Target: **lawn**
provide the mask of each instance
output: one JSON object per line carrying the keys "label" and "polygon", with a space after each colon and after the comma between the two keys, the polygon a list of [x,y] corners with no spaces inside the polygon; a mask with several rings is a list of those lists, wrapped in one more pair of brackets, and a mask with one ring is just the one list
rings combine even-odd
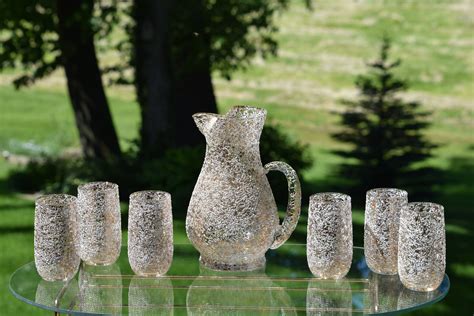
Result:
{"label": "lawn", "polygon": [[[264,107],[269,111],[269,120],[277,123],[295,139],[308,144],[315,163],[303,176],[323,192],[333,169],[342,160],[329,152],[341,146],[331,139],[330,133],[337,130],[338,112],[342,109],[341,100],[358,97],[353,83],[356,75],[364,71],[364,63],[377,55],[381,36],[386,33],[393,38],[393,55],[404,59],[398,75],[410,80],[411,88],[404,97],[422,102],[426,110],[432,111],[431,119],[433,124],[427,133],[428,137],[440,145],[429,163],[446,171],[448,183],[435,186],[439,195],[434,199],[445,206],[447,230],[447,272],[451,278],[452,288],[446,299],[432,307],[413,314],[473,314],[474,304],[468,299],[474,296],[474,252],[469,244],[473,236],[474,139],[473,134],[474,106],[473,1],[341,1],[315,1],[312,12],[296,2],[278,18],[280,51],[278,56],[266,60],[256,59],[251,68],[236,73],[230,82],[215,76],[214,81],[220,110],[225,111],[233,104],[246,104]],[[0,150],[6,158],[9,153],[34,157],[42,153],[55,154],[65,150],[77,148],[79,144],[62,72],[57,72],[32,88],[16,92],[8,82],[16,72],[10,71],[0,76]],[[40,313],[38,309],[31,308],[13,298],[7,289],[9,275],[19,266],[33,259],[33,198],[12,191],[4,181],[10,169],[18,168],[7,159],[0,159],[0,309],[4,315]],[[110,87],[107,91],[115,123],[123,149],[137,136],[139,115],[132,88]],[[355,245],[361,245],[363,218],[362,209],[353,212]],[[186,241],[182,221],[175,222],[175,241],[180,242]],[[306,230],[304,215],[294,238],[300,241]]]}

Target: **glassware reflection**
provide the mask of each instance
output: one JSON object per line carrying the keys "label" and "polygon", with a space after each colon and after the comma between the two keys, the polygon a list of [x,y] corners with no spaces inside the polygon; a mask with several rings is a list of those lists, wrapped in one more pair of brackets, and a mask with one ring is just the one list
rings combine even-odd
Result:
{"label": "glassware reflection", "polygon": [[95,313],[120,314],[122,309],[122,280],[120,268],[116,263],[108,266],[94,266],[83,263],[79,272],[79,289],[80,293],[79,298],[79,302],[80,310],[84,312]]}
{"label": "glassware reflection", "polygon": [[368,301],[365,305],[370,307],[372,313],[378,313],[396,310],[397,309],[399,294],[403,287],[399,279],[399,275],[383,275],[372,272],[370,272],[369,279],[369,284],[370,292],[367,297]]}
{"label": "glassware reflection", "polygon": [[313,279],[308,283],[306,299],[306,311],[307,315],[352,315],[352,292],[351,285],[348,280],[344,279],[326,281],[319,279]]}
{"label": "glassware reflection", "polygon": [[172,282],[168,277],[146,277],[136,276],[132,278],[129,286],[128,297],[129,315],[173,315],[174,296]]}
{"label": "glassware reflection", "polygon": [[290,297],[283,287],[276,284],[261,270],[250,272],[221,272],[209,270],[201,266],[200,274],[193,282],[188,290],[186,299],[187,311],[187,315],[220,315],[229,313],[251,315],[257,314],[274,315],[296,315],[296,311],[293,305]]}
{"label": "glassware reflection", "polygon": [[418,291],[414,291],[404,287],[403,286],[399,294],[397,307],[400,309],[405,309],[422,304],[425,302],[433,300],[435,296],[439,295],[439,293],[436,293],[437,291],[422,292]]}
{"label": "glassware reflection", "polygon": [[[38,284],[36,291],[35,300],[36,303],[46,306],[62,307],[61,301],[69,302],[73,302],[69,305],[74,305],[75,298],[78,293],[78,284],[76,279],[72,279],[68,281],[49,281],[41,280]],[[63,306],[66,308],[71,308],[74,306]]]}

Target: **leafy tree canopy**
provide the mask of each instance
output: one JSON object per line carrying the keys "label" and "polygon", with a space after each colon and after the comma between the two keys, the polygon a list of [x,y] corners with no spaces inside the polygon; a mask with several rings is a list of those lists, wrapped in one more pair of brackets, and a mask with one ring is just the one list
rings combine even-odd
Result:
{"label": "leafy tree canopy", "polygon": [[[276,14],[287,8],[289,0],[259,0],[245,1],[233,0],[225,1],[207,0],[201,1],[188,0],[173,4],[170,12],[172,24],[170,28],[171,54],[173,63],[182,72],[197,66],[207,59],[213,69],[229,79],[232,72],[249,65],[252,58],[258,55],[265,57],[276,54],[278,46],[273,34],[278,30],[273,20]],[[52,0],[29,1],[25,0],[2,0],[0,4],[0,71],[10,68],[22,68],[23,74],[14,80],[15,87],[20,87],[32,84],[37,80],[46,77],[61,65],[57,31],[56,1]],[[132,83],[133,79],[128,75],[133,64],[133,17],[134,11],[132,2],[113,1],[95,1],[92,16],[87,16],[87,7],[82,14],[78,12],[77,19],[91,24],[96,37],[109,41],[108,49],[118,50],[122,55],[118,63],[106,67],[105,71],[112,74],[115,83]],[[125,31],[127,36],[117,43],[110,39],[110,33],[117,28]],[[310,2],[306,1],[309,8]]]}
{"label": "leafy tree canopy", "polygon": [[[61,65],[61,55],[58,34],[58,20],[56,6],[56,1],[50,0],[29,1],[25,0],[1,0],[0,5],[0,71],[10,68],[17,68],[22,69],[22,74],[13,80],[13,84],[18,88],[32,84],[37,80],[46,77]],[[95,2],[95,8],[91,11],[85,4],[81,11],[77,12],[76,17],[79,21],[83,21],[85,26],[92,25],[93,32],[99,37],[104,37],[109,34],[118,20],[116,1],[102,2]]]}

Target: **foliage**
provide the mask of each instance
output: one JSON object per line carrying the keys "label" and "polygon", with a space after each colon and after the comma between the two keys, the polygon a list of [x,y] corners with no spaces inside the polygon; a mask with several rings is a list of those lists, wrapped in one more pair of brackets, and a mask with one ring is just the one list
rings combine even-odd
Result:
{"label": "foliage", "polygon": [[356,83],[361,95],[358,101],[344,101],[350,107],[341,115],[343,130],[332,135],[337,140],[349,145],[350,149],[334,151],[340,156],[351,159],[352,163],[344,163],[339,170],[341,177],[348,178],[357,185],[361,192],[374,187],[393,187],[406,185],[409,181],[414,179],[423,181],[423,176],[434,170],[430,168],[416,168],[416,163],[422,162],[431,156],[431,151],[435,146],[423,137],[423,132],[429,125],[425,117],[430,113],[420,111],[420,104],[416,102],[406,102],[396,94],[408,88],[407,82],[397,78],[394,74],[395,69],[401,64],[401,60],[389,61],[390,40],[384,37],[379,59],[368,64],[369,74],[358,76]]}
{"label": "foliage", "polygon": [[[12,188],[22,192],[33,192],[42,191],[46,193],[52,193],[63,192],[76,194],[76,188],[79,184],[90,181],[105,180],[118,183],[122,199],[126,200],[132,192],[145,189],[165,190],[171,193],[176,216],[184,217],[190,197],[201,168],[205,151],[203,146],[189,148],[169,149],[157,159],[145,159],[139,155],[139,149],[134,145],[130,150],[123,155],[123,159],[110,162],[110,161],[76,159],[46,156],[31,161],[23,168],[14,170],[9,174],[8,181]],[[285,160],[297,170],[302,171],[311,165],[305,146],[291,140],[276,127],[270,125],[265,127],[261,142],[262,161],[265,163],[276,160]],[[280,194],[286,195],[286,183],[279,180],[271,184],[276,196]]]}
{"label": "foliage", "polygon": [[48,75],[57,68],[60,63],[59,57],[58,38],[56,31],[56,23],[53,13],[53,1],[44,0],[46,1],[33,2],[25,0],[6,0],[0,2],[0,29],[2,38],[0,41],[0,70],[7,68],[13,68],[19,65],[23,67],[25,73],[14,80],[15,87],[19,87],[33,83],[37,79],[42,78]]}
{"label": "foliage", "polygon": [[[223,76],[229,78],[231,73],[240,68],[247,66],[255,55],[267,56],[276,54],[277,44],[273,36],[277,29],[273,19],[276,13],[287,8],[288,0],[267,0],[245,1],[238,0],[222,1],[215,1],[211,0],[201,1],[187,0],[185,6],[174,7],[171,30],[171,44],[173,52],[171,54],[177,63],[182,59],[180,55],[184,52],[199,52],[192,59],[186,58],[190,63],[203,63],[199,59],[205,60],[209,57],[212,70],[220,72]],[[183,69],[191,69],[196,66],[192,64]],[[195,40],[201,36],[204,40]]]}
{"label": "foliage", "polygon": [[[0,71],[10,68],[21,68],[23,73],[12,81],[16,88],[31,85],[37,80],[45,77],[61,66],[61,55],[57,30],[58,22],[56,11],[56,2],[52,0],[31,1],[25,0],[1,0],[0,5]],[[107,37],[118,22],[116,0],[111,1],[96,1],[94,13],[92,17],[85,19],[82,12],[78,12],[78,19],[91,24],[93,30],[97,37]]]}
{"label": "foliage", "polygon": [[[311,167],[313,163],[309,151],[308,146],[297,141],[292,140],[288,135],[284,133],[278,125],[267,124],[263,129],[260,141],[260,149],[262,162],[264,165],[273,161],[283,161],[288,163],[293,169],[297,171],[299,178],[302,183],[302,187],[303,191],[307,187],[304,183],[303,172]],[[276,172],[271,172],[267,174],[275,199],[279,205],[285,205],[287,202],[287,181],[283,174]]]}
{"label": "foliage", "polygon": [[265,164],[274,161],[284,161],[290,164],[296,170],[300,172],[311,167],[312,163],[312,159],[308,153],[308,146],[292,139],[286,134],[282,130],[280,126],[276,124],[267,124],[263,129],[260,141],[260,149],[262,162]]}
{"label": "foliage", "polygon": [[[203,58],[208,59],[213,69],[228,79],[233,71],[248,66],[254,56],[259,55],[264,57],[277,54],[277,43],[273,36],[277,29],[274,20],[276,14],[287,8],[289,0],[227,1],[193,1],[189,0],[174,6],[171,12],[173,22],[170,28],[172,53],[174,64],[180,64],[180,69],[192,69],[195,63],[201,63]],[[22,75],[14,79],[16,88],[33,84],[36,80],[46,77],[61,65],[57,28],[56,3],[52,0],[31,1],[21,0],[5,0],[0,2],[0,71],[20,66],[23,71]],[[133,6],[129,3],[114,1],[95,1],[95,7],[92,19],[83,23],[91,23],[96,37],[109,43],[99,47],[103,50],[117,50],[122,56],[117,63],[105,66],[104,71],[110,74],[109,78],[112,82],[124,84],[133,82],[128,76],[133,65]],[[118,41],[109,35],[116,30],[124,31],[128,36]],[[189,64],[181,65],[183,59]],[[308,0],[307,7],[311,7]]]}
{"label": "foliage", "polygon": [[[212,71],[219,73],[225,78],[230,79],[232,72],[248,67],[255,56],[266,57],[272,55],[276,55],[278,46],[274,36],[278,29],[275,23],[275,15],[288,8],[289,0],[223,1],[207,0],[201,1],[187,0],[171,6],[171,21],[169,37],[171,62],[173,71],[177,77],[183,76],[196,69],[209,65]],[[122,57],[115,64],[107,66],[104,70],[111,78],[110,82],[121,84],[130,84],[135,81],[131,75],[134,63],[134,57],[133,44],[134,40],[135,8],[131,6],[122,6],[121,11],[120,29],[124,30],[127,36],[115,43],[110,41],[110,45],[120,52]],[[305,5],[311,9],[311,2],[307,0]]]}

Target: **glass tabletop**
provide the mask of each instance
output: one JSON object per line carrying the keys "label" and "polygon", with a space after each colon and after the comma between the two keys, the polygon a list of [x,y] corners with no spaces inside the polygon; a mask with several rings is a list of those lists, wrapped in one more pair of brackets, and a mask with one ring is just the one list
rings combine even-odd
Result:
{"label": "glass tabletop", "polygon": [[153,278],[136,276],[132,272],[127,259],[127,249],[123,246],[120,258],[115,264],[107,266],[90,266],[83,264],[74,278],[67,282],[48,282],[41,279],[32,261],[15,271],[10,280],[10,289],[15,297],[31,305],[61,313],[81,315],[88,314],[173,315],[211,315],[236,314],[240,315],[271,314],[318,314],[327,312],[341,314],[359,313],[364,314],[390,314],[417,309],[434,303],[444,298],[449,289],[449,280],[447,274],[438,289],[431,292],[414,292],[403,287],[397,276],[386,276],[373,273],[367,267],[363,254],[363,248],[354,247],[353,262],[349,274],[341,280],[323,280],[312,277],[306,262],[306,244],[286,244],[278,249],[268,251],[266,255],[267,263],[264,271],[246,272],[215,272],[199,266],[199,253],[189,244],[175,244],[173,264],[166,276]]}

